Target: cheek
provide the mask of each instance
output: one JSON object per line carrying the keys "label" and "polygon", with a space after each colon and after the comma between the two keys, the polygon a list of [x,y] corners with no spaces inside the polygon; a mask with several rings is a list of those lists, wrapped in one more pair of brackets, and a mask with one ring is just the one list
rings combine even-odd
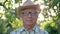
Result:
{"label": "cheek", "polygon": [[25,18],[27,17],[22,17],[23,20],[27,19]]}
{"label": "cheek", "polygon": [[25,23],[26,21],[27,17],[23,16],[22,19]]}
{"label": "cheek", "polygon": [[36,22],[37,21],[37,17],[33,17],[33,21]]}
{"label": "cheek", "polygon": [[24,22],[29,22],[25,20],[30,19],[32,19],[33,24],[35,22],[36,22],[38,17],[36,16],[35,16],[31,18],[25,17],[23,16],[22,18]]}

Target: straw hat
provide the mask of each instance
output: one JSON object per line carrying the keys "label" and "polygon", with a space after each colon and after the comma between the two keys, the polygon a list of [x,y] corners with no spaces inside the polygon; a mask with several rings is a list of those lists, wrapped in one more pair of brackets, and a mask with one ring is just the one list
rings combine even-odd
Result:
{"label": "straw hat", "polygon": [[26,0],[23,4],[23,5],[18,7],[17,10],[18,10],[18,14],[20,17],[20,12],[24,10],[29,9],[40,10],[40,8],[39,4],[33,4],[35,3],[30,0]]}

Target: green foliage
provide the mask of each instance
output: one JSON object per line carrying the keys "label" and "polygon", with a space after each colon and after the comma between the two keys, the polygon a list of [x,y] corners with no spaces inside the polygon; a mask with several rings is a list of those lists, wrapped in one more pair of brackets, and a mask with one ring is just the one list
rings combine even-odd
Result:
{"label": "green foliage", "polygon": [[[19,20],[21,19],[17,16],[17,12],[16,9],[11,8],[13,7],[12,0],[0,0],[3,2],[0,2],[0,6],[4,6],[3,7],[2,9],[0,7],[0,11],[1,10],[3,11],[0,12],[0,29],[0,34],[10,34],[11,31],[22,26],[23,24],[22,25],[22,20]],[[6,11],[3,13],[2,12],[1,14],[1,12]],[[13,2],[14,2],[14,1],[13,0]],[[3,8],[4,8],[5,9],[3,9]]]}
{"label": "green foliage", "polygon": [[37,1],[39,0],[35,0],[33,1]]}
{"label": "green foliage", "polygon": [[11,24],[14,30],[15,29],[19,28],[23,25],[23,21],[20,19],[16,18],[16,20],[14,20]]}
{"label": "green foliage", "polygon": [[[60,8],[60,0],[44,0],[45,3],[45,5],[49,6],[48,10],[52,8],[56,14],[56,17],[55,16],[52,16],[50,15],[53,18],[54,23],[56,23],[56,24],[58,28],[57,29],[58,29],[58,34],[60,34],[60,29],[59,26],[60,24],[59,24],[59,19],[60,19],[59,15],[60,16],[60,11],[59,11],[60,9],[59,8]],[[51,10],[50,12],[52,12]],[[56,32],[55,33],[57,34]],[[51,28],[52,29],[52,27]],[[55,19],[56,18],[56,19]],[[58,23],[58,24],[57,23]],[[50,25],[49,25],[50,26]],[[56,28],[55,29],[56,29]],[[57,30],[56,30],[57,31]],[[53,34],[54,34],[54,33]]]}
{"label": "green foliage", "polygon": [[18,2],[22,3],[22,0],[15,0],[15,3],[19,3]]}
{"label": "green foliage", "polygon": [[[3,9],[3,11],[2,12],[4,12],[4,13],[2,13],[0,12],[0,34],[9,34],[11,31],[20,27],[24,24],[22,23],[23,22],[22,19],[20,19],[20,16],[17,15],[17,10],[12,8],[14,4],[12,3],[15,2],[15,5],[16,3],[22,3],[22,0],[14,0],[14,1],[13,0],[1,0],[2,2],[0,2],[0,6],[3,6],[3,8],[1,9],[0,7],[0,10],[2,10]],[[60,12],[59,12],[60,11],[60,6],[58,6],[60,4],[60,0],[44,0],[45,3],[44,4],[50,7],[46,11],[44,10],[45,12],[43,12],[44,13],[43,15],[44,15],[44,17],[48,18],[48,16],[50,16],[52,19],[51,21],[47,21],[41,24],[45,24],[42,26],[43,29],[46,29],[49,32],[49,34],[58,34],[57,31],[58,29],[57,26],[60,25],[59,21],[60,22]],[[56,13],[57,16],[52,16],[50,11],[50,15],[48,15],[49,10],[52,8]],[[54,9],[54,6],[56,6],[57,7],[57,9]],[[34,2],[38,0],[34,0]],[[56,23],[59,23],[56,25]],[[47,3],[49,3],[48,5]],[[58,4],[58,5],[57,4]],[[4,11],[5,11],[5,12]],[[47,16],[47,17],[46,16]],[[40,23],[39,23],[40,24]]]}
{"label": "green foliage", "polygon": [[47,24],[44,25],[44,29],[48,31],[49,33],[50,34],[58,34],[57,28],[58,30],[56,23],[55,25],[55,21],[54,23],[52,19],[51,21],[46,21],[45,23]]}

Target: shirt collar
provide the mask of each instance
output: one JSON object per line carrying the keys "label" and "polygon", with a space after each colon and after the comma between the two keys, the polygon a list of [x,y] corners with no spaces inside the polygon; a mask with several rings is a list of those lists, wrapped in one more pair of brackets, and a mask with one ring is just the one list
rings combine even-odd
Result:
{"label": "shirt collar", "polygon": [[[36,25],[31,29],[35,31],[35,32],[39,32],[39,28],[40,29],[38,25]],[[23,27],[21,27],[20,31],[23,32],[21,31],[25,31],[24,25]]]}
{"label": "shirt collar", "polygon": [[35,25],[33,29],[35,32],[39,32],[39,28],[40,29],[38,25]]}

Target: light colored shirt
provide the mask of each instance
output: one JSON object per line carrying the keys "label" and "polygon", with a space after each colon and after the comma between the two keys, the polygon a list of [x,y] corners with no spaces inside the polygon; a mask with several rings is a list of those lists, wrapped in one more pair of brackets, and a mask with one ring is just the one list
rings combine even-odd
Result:
{"label": "light colored shirt", "polygon": [[37,25],[35,25],[29,32],[27,31],[26,30],[24,27],[22,27],[11,32],[10,34],[48,34],[48,32],[44,30],[40,29],[41,28]]}

